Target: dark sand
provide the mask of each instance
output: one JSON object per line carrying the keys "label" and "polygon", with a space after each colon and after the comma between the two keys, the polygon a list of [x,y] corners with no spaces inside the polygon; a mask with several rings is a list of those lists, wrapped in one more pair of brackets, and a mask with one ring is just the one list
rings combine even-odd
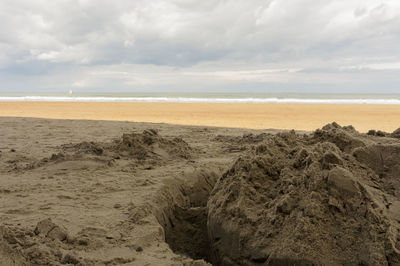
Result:
{"label": "dark sand", "polygon": [[352,128],[331,124],[313,133],[167,125],[161,124],[99,121],[35,119],[31,118],[0,118],[0,265],[205,265],[209,263],[220,265],[400,265],[400,181],[400,146],[399,133],[372,132],[368,135],[359,133]]}

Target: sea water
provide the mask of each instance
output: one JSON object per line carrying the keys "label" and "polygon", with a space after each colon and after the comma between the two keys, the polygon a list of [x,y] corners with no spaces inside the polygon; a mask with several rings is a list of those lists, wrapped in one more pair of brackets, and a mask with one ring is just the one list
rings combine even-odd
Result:
{"label": "sea water", "polygon": [[251,103],[262,104],[273,103],[282,104],[286,103],[309,104],[391,104],[400,105],[400,94],[324,94],[302,93],[293,94],[287,93],[264,94],[226,93],[166,93],[162,94],[158,93],[81,93],[67,92],[65,93],[40,94],[14,93],[0,94],[0,101],[35,101],[58,102],[150,102],[191,103]]}

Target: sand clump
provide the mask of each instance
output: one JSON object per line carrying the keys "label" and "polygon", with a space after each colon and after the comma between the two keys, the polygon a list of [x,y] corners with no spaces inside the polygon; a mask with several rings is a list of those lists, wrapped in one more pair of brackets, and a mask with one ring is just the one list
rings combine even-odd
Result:
{"label": "sand clump", "polygon": [[104,247],[107,243],[111,241],[113,236],[101,229],[88,227],[83,229],[75,235],[71,235],[66,228],[60,224],[53,222],[51,218],[47,218],[38,222],[34,230],[16,228],[5,226],[0,227],[0,265],[101,265],[117,265],[125,263],[133,262],[134,258],[117,257],[110,261],[92,258],[82,258],[82,251],[90,252]]}
{"label": "sand clump", "polygon": [[51,219],[47,217],[47,219],[40,221],[37,225],[34,231],[35,234],[37,235],[41,234],[45,236],[54,240],[56,240],[63,241],[67,239],[68,235],[65,229],[53,223]]}
{"label": "sand clump", "polygon": [[399,138],[400,140],[400,128],[399,128],[395,130],[391,133],[388,133],[384,131],[379,130],[375,130],[373,129],[368,131],[367,134],[368,135],[376,136],[380,137],[384,137]]}
{"label": "sand clump", "polygon": [[189,159],[192,151],[188,144],[183,139],[176,137],[171,139],[165,138],[160,136],[156,130],[149,129],[144,131],[140,134],[136,133],[127,134],[123,134],[121,142],[119,140],[114,148],[116,152],[126,156],[132,156],[138,159],[145,159],[149,157],[174,158],[178,157],[182,158]]}
{"label": "sand clump", "polygon": [[73,245],[73,240],[68,234],[67,230],[61,226],[53,222],[50,218],[47,218],[38,222],[33,232],[27,229],[15,228],[4,226],[0,227],[0,241],[1,245],[0,252],[5,253],[0,255],[0,265],[54,265],[67,264],[69,263],[82,265],[86,263],[90,263],[90,261],[86,260],[79,261],[79,260],[63,250],[71,249]]}
{"label": "sand clump", "polygon": [[298,135],[293,132],[283,133],[268,137],[245,156],[240,157],[234,164],[217,182],[208,201],[208,233],[210,238],[213,261],[216,265],[386,265],[400,265],[400,204],[399,197],[400,182],[400,142],[387,138],[385,142],[360,134],[353,127],[342,127],[334,122],[309,135]]}
{"label": "sand clump", "polygon": [[391,133],[391,137],[395,138],[399,138],[400,140],[400,128],[397,129]]}

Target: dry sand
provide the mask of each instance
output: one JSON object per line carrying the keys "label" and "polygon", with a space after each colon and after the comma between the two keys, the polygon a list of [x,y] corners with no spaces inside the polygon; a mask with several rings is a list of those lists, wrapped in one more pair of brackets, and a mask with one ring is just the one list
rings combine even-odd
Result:
{"label": "dry sand", "polygon": [[194,103],[95,103],[45,102],[0,102],[0,116],[66,119],[112,120],[123,121],[165,123],[183,125],[213,126],[258,129],[290,129],[311,131],[333,121],[346,125],[351,124],[356,127],[359,131],[364,132],[372,128],[378,129],[390,132],[398,127],[400,119],[400,105],[350,105],[330,104],[326,105],[320,104],[244,104]]}
{"label": "dry sand", "polygon": [[68,120],[5,117],[0,120],[0,265],[208,265],[208,261],[217,265],[400,265],[400,130],[393,133],[372,131],[368,134],[360,134],[353,128],[330,124],[312,133],[188,126],[108,121]]}

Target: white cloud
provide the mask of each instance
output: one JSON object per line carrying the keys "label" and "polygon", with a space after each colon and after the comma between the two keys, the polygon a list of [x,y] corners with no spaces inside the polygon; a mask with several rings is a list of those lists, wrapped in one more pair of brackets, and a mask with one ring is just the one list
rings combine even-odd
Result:
{"label": "white cloud", "polygon": [[[208,0],[204,1],[186,0],[130,0],[107,1],[103,0],[56,0],[52,1],[38,0],[1,0],[0,8],[0,79],[17,88],[19,79],[12,80],[14,76],[35,74],[36,87],[49,87],[48,80],[62,80],[59,85],[51,83],[55,87],[67,86],[69,78],[62,72],[73,73],[83,78],[77,83],[73,77],[70,84],[81,88],[92,88],[113,83],[113,88],[132,89],[161,86],[162,82],[175,86],[187,87],[193,78],[210,87],[223,86],[232,86],[231,82],[264,84],[275,83],[290,83],[294,87],[301,83],[328,84],[364,84],[363,79],[368,80],[373,76],[374,84],[385,83],[387,76],[382,74],[382,70],[397,71],[400,58],[400,0],[356,0],[340,1],[298,0],[294,1],[270,0],[239,1],[235,0]],[[136,74],[129,78],[121,73],[131,73],[133,67]],[[400,80],[390,77],[392,88]],[[8,90],[2,85],[0,90]],[[113,72],[107,68],[119,70]]]}

